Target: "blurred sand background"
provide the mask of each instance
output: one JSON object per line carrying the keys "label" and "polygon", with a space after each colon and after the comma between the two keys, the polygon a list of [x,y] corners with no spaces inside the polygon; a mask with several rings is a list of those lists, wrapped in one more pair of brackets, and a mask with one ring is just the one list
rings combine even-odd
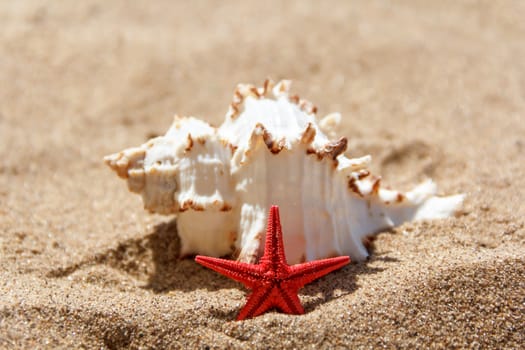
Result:
{"label": "blurred sand background", "polygon": [[[525,345],[525,2],[519,1],[154,1],[5,1],[0,1],[0,348],[300,348],[430,347],[435,348],[519,348]],[[383,176],[385,183],[405,189],[430,176],[438,183],[441,194],[467,193],[464,209],[457,217],[439,221],[407,224],[378,236],[369,262],[350,265],[313,283],[300,292],[307,315],[291,316],[273,312],[245,322],[232,321],[246,298],[242,286],[188,260],[178,261],[178,241],[173,218],[145,214],[140,199],[101,162],[104,155],[135,145],[167,130],[175,113],[196,116],[217,124],[221,122],[237,82],[262,83],[266,77],[294,79],[293,91],[317,104],[321,116],[338,110],[344,116],[340,134],[349,137],[348,156],[373,155],[372,171]]]}

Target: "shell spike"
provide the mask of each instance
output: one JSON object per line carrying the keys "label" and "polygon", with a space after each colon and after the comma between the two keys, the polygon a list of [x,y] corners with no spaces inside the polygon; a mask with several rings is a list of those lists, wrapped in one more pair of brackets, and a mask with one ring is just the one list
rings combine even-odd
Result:
{"label": "shell spike", "polygon": [[273,89],[273,93],[275,97],[278,97],[284,95],[288,95],[292,84],[291,80],[281,80],[281,81],[277,83]]}
{"label": "shell spike", "polygon": [[302,143],[307,145],[311,144],[314,140],[317,132],[315,128],[311,122],[309,122],[301,137],[301,141]]}
{"label": "shell spike", "polygon": [[264,81],[262,89],[261,87],[260,89],[261,93],[260,94],[265,97],[267,97],[269,93],[273,89],[275,85],[274,81],[270,78],[268,78]]}
{"label": "shell spike", "polygon": [[331,113],[322,118],[319,123],[319,126],[324,133],[326,133],[329,138],[335,138],[336,136],[336,130],[339,126],[341,122],[342,116],[341,118],[341,114],[336,112],[337,113]]}
{"label": "shell spike", "polygon": [[104,157],[104,161],[112,170],[116,172],[119,177],[126,179],[129,177],[129,170],[136,165],[141,166],[144,160],[146,153],[142,148],[138,147],[134,147],[121,152],[109,155]]}
{"label": "shell spike", "polygon": [[265,127],[261,123],[257,123],[250,136],[248,140],[247,146],[242,154],[241,163],[242,164],[246,163],[251,154],[253,154],[258,148],[260,144],[265,143],[269,150],[273,150],[274,144],[278,144],[273,140],[272,136]]}
{"label": "shell spike", "polygon": [[187,152],[191,151],[192,148],[194,143],[193,139],[190,132],[189,134],[188,132],[187,137],[187,144],[185,148],[186,153]]}
{"label": "shell spike", "polygon": [[341,137],[339,140],[332,142],[327,143],[324,147],[323,154],[323,156],[328,156],[334,160],[341,154],[345,152],[347,148],[348,141],[346,137]]}
{"label": "shell spike", "polygon": [[371,155],[367,155],[359,158],[354,158],[350,159],[343,156],[337,157],[338,165],[337,170],[344,173],[348,173],[360,171],[366,171],[367,166],[371,163]]}
{"label": "shell spike", "polygon": [[[259,142],[263,140],[263,135],[265,135],[266,130],[262,124],[258,123],[253,130],[249,139],[246,151],[246,153],[248,153],[256,149]],[[268,138],[268,133],[267,136]]]}

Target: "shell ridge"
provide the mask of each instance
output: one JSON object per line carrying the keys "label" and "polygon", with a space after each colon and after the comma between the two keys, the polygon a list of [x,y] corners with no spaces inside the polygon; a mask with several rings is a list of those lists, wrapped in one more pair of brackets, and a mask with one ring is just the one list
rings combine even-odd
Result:
{"label": "shell ridge", "polygon": [[[334,182],[333,188],[337,199],[340,204],[335,207],[339,216],[332,219],[340,226],[334,231],[339,233],[336,236],[339,247],[348,252],[353,256],[358,258],[358,260],[363,260],[369,255],[359,236],[354,233],[360,223],[354,219],[356,218],[353,212],[359,207],[351,196],[345,196],[345,191],[340,191],[336,184],[338,182]],[[362,202],[357,202],[361,205],[367,205]],[[339,255],[343,253],[338,250]]]}
{"label": "shell ridge", "polygon": [[[309,158],[305,158],[303,164],[303,174],[308,174],[308,176],[303,176],[302,181],[301,188],[310,190],[301,192],[301,205],[303,209],[303,223],[305,239],[305,252],[304,250],[305,260],[311,260],[316,254],[316,248],[318,243],[317,234],[319,231],[318,223],[315,219],[314,211],[317,209],[315,205],[312,206],[307,204],[314,202],[314,200],[319,191],[320,186],[316,186],[311,180],[316,177],[319,178],[316,170],[320,170],[321,168],[311,167],[312,164]],[[310,122],[301,139],[302,146],[306,149],[305,141],[303,141],[307,132],[311,127]]]}

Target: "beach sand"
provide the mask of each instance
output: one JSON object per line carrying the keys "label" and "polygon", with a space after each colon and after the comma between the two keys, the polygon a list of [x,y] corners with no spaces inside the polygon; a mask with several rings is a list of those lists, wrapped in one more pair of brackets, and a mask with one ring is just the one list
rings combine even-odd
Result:
{"label": "beach sand", "polygon": [[[357,1],[250,1],[140,2],[90,0],[82,1],[2,1],[0,9],[0,348],[339,348],[520,348],[525,344],[525,2],[514,1]],[[354,263],[307,286],[299,294],[307,313],[298,317],[272,312],[244,322],[234,320],[248,292],[239,284],[187,260],[179,260],[175,218],[146,214],[139,196],[129,193],[124,182],[102,163],[103,156],[143,142],[168,130],[174,114],[193,115],[218,125],[226,112],[237,82],[262,84],[266,77],[294,79],[293,91],[317,104],[321,116],[338,110],[344,116],[339,135],[349,137],[348,156],[373,155],[372,171],[383,176],[384,183],[405,190],[429,177],[437,182],[441,194],[466,193],[466,200],[458,216],[443,220],[409,223],[377,235],[368,262]]]}

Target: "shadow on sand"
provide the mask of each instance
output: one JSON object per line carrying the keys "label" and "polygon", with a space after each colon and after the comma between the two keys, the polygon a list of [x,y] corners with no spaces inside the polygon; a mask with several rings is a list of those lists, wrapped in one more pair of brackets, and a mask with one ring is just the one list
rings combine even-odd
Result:
{"label": "shadow on sand", "polygon": [[[191,259],[180,259],[179,254],[180,242],[177,233],[176,220],[174,219],[168,222],[157,225],[152,233],[147,236],[148,245],[151,250],[154,268],[148,279],[148,284],[144,287],[158,293],[164,293],[173,290],[183,290],[206,289],[212,291],[231,288],[244,288],[241,284],[197,264]],[[306,286],[299,293],[311,296],[317,296],[322,295],[322,297],[305,303],[304,307],[306,312],[314,309],[317,305],[353,292],[357,289],[356,276],[381,272],[384,268],[371,267],[369,262],[381,260],[386,263],[398,261],[387,256],[377,256],[373,254],[366,262],[352,263],[337,271],[333,272]],[[369,243],[368,248],[373,252],[374,248],[373,243]],[[332,292],[339,291],[336,296]]]}
{"label": "shadow on sand", "polygon": [[[241,284],[195,263],[191,257],[183,259],[179,256],[180,242],[177,231],[176,218],[172,220],[156,225],[150,234],[137,238],[120,241],[116,247],[92,254],[79,262],[63,267],[55,268],[47,273],[47,277],[56,278],[62,278],[92,266],[103,265],[123,272],[131,277],[144,282],[143,288],[159,294],[176,290],[183,291],[190,291],[201,289],[212,291],[235,288],[245,289]],[[311,297],[304,305],[306,312],[310,311],[320,304],[354,292],[358,287],[355,276],[381,272],[385,268],[370,267],[372,261],[394,262],[398,260],[385,256],[378,256],[371,253],[371,258],[364,262],[350,264],[339,270],[326,275],[303,288],[299,293]],[[373,242],[367,242],[368,249],[373,251]]]}

